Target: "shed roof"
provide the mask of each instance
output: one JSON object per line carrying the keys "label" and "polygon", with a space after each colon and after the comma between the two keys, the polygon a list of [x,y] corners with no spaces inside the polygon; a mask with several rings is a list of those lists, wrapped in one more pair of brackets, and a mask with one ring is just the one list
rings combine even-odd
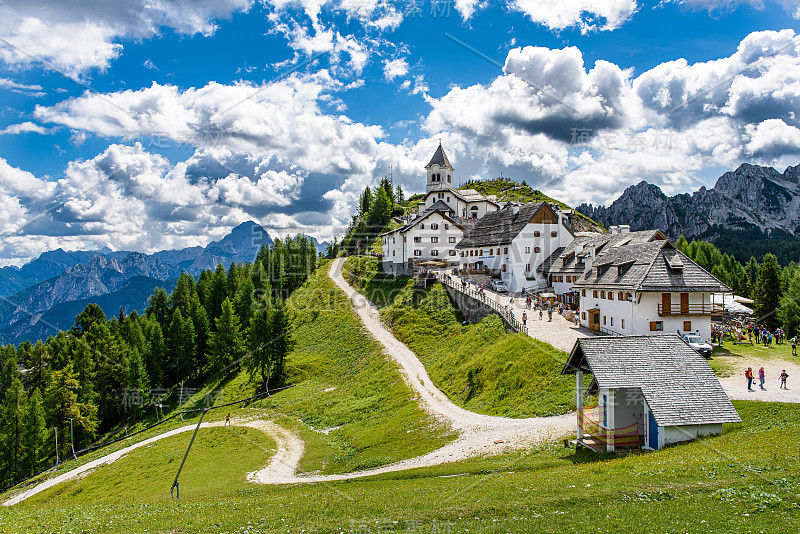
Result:
{"label": "shed roof", "polygon": [[598,386],[604,388],[640,388],[659,426],[674,426],[742,422],[740,418],[713,371],[703,357],[693,349],[677,334],[640,336],[617,336],[582,338],[577,340],[561,373],[572,374],[579,370],[591,373]]}

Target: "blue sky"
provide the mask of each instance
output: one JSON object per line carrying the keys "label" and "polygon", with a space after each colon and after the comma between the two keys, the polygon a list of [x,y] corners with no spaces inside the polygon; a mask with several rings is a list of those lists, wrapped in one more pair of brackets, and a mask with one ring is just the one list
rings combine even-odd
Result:
{"label": "blue sky", "polygon": [[568,203],[608,203],[630,185],[646,179],[670,193],[691,192],[745,161],[783,168],[800,163],[800,7],[797,1],[693,0],[679,2],[511,0],[507,2],[449,1],[310,0],[290,1],[212,0],[114,3],[29,0],[0,3],[0,131],[0,265],[20,264],[48,249],[110,248],[150,251],[207,243],[243,220],[256,219],[275,234],[303,231],[325,240],[343,233],[358,193],[390,171],[409,194],[424,188],[424,165],[441,137],[459,180],[504,175],[525,181]]}

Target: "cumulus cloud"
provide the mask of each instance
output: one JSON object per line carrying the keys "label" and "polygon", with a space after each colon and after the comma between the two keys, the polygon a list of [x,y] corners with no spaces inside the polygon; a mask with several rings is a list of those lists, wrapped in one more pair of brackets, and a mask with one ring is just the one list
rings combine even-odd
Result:
{"label": "cumulus cloud", "polygon": [[391,82],[396,78],[405,76],[408,72],[409,67],[407,61],[403,58],[398,58],[384,61],[384,65],[383,70],[385,79]]}
{"label": "cumulus cloud", "polygon": [[635,0],[510,0],[509,8],[521,11],[535,22],[555,31],[577,26],[583,34],[593,31],[613,30],[618,28],[630,18],[639,9]]}
{"label": "cumulus cloud", "polygon": [[0,135],[15,135],[23,133],[29,133],[48,134],[53,131],[42,126],[29,121],[22,122],[24,123],[13,124],[8,126],[2,130],[0,130]]}
{"label": "cumulus cloud", "polygon": [[[706,10],[712,14],[717,14],[732,11],[743,5],[748,5],[756,9],[764,9],[765,0],[662,0],[663,3],[674,3],[696,10]],[[782,7],[791,15],[795,18],[800,18],[800,4],[795,0],[772,0],[772,3],[776,3]]]}
{"label": "cumulus cloud", "polygon": [[157,35],[165,26],[181,34],[196,34],[209,35],[216,30],[216,20],[230,16],[234,11],[248,9],[251,0],[167,0],[156,2],[148,1],[69,3],[53,0],[8,0],[0,4],[0,34],[6,42],[0,47],[0,57],[7,65],[24,66],[40,63],[71,76],[78,76],[93,68],[104,69],[121,53],[122,47],[119,41],[123,39],[143,39]]}

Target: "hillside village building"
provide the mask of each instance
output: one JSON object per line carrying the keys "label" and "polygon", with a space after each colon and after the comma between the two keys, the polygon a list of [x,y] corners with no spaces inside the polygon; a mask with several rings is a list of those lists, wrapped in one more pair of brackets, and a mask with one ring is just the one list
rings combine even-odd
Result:
{"label": "hillside village building", "polygon": [[574,234],[572,224],[572,213],[546,201],[521,205],[507,203],[501,208],[494,197],[486,197],[473,190],[459,191],[452,187],[454,169],[440,144],[427,166],[426,196],[419,204],[419,214],[399,228],[382,234],[384,271],[395,276],[412,274],[415,268],[434,261],[441,266],[457,267],[463,276],[475,279],[501,278],[512,293],[527,291],[531,293],[552,292],[560,302],[573,309],[580,309],[580,324],[598,334],[625,335],[676,333],[695,333],[710,341],[712,315],[721,312],[721,306],[714,303],[714,296],[732,290],[679,251],[660,230],[630,232],[629,226],[614,226],[609,234]]}
{"label": "hillside village building", "polygon": [[[619,447],[661,449],[666,445],[694,439],[699,436],[721,434],[723,424],[742,421],[708,363],[677,334],[672,335],[582,338],[577,340],[562,371],[576,376],[577,436],[579,442],[591,449],[612,451]],[[598,395],[597,410],[584,410],[584,394]],[[592,375],[592,381],[585,391],[583,382],[584,372]]]}
{"label": "hillside village building", "polygon": [[426,195],[418,204],[418,215],[399,228],[381,234],[383,249],[383,268],[385,272],[396,276],[412,274],[415,267],[423,263],[433,261],[458,266],[456,245],[479,218],[498,209],[499,205],[493,196],[484,196],[474,190],[459,191],[452,186],[454,169],[440,144],[426,167],[427,176]]}
{"label": "hillside village building", "polygon": [[548,284],[548,275],[537,268],[559,249],[563,250],[574,238],[568,216],[544,201],[520,206],[508,205],[502,209],[488,214],[481,218],[457,245],[461,270],[467,273],[479,273],[502,279],[512,293],[528,289],[544,289]]}

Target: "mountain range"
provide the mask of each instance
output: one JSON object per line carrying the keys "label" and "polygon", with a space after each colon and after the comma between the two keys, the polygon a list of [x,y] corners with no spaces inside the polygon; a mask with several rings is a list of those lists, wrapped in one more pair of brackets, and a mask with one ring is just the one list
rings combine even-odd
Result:
{"label": "mountain range", "polygon": [[740,261],[745,262],[753,255],[759,262],[766,252],[774,252],[782,264],[800,260],[800,165],[789,167],[782,173],[773,168],[742,163],[736,170],[724,173],[710,189],[703,187],[693,193],[668,196],[657,186],[643,181],[626,189],[618,199],[608,206],[579,205],[576,210],[606,226],[628,224],[632,230],[660,229],[674,241],[681,235],[689,239],[699,239],[714,242],[720,249],[733,255]]}
{"label": "mountain range", "polygon": [[[233,262],[251,262],[262,245],[269,245],[274,241],[260,225],[251,221],[239,225],[220,241],[213,241],[204,247],[197,246],[148,254],[126,251],[112,251],[107,248],[94,251],[65,251],[61,249],[44,253],[21,268],[7,267],[0,269],[0,336],[3,342],[18,342],[45,338],[71,326],[76,315],[92,302],[98,304],[107,315],[116,314],[121,308],[127,312],[145,309],[149,297],[157,286],[170,290],[183,270],[197,277],[203,269],[214,269],[220,263],[226,268]],[[311,238],[318,251],[323,252],[328,244]]]}

